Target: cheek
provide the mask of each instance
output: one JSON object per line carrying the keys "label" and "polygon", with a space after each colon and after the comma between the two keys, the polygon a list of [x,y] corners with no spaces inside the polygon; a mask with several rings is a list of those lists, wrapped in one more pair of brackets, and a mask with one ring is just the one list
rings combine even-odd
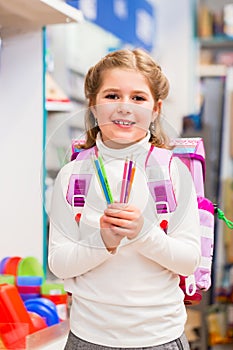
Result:
{"label": "cheek", "polygon": [[104,104],[100,104],[95,107],[96,113],[96,114],[100,119],[104,117],[110,117],[115,110],[116,107],[112,104],[110,103],[106,103]]}
{"label": "cheek", "polygon": [[110,105],[112,104],[103,104],[95,107],[95,115],[98,120],[98,123],[101,124],[109,121],[109,120],[114,112],[114,110],[113,106]]}
{"label": "cheek", "polygon": [[142,111],[141,109],[137,115],[138,117],[138,123],[141,125],[145,126],[149,126],[154,118],[153,117],[153,112],[151,110],[143,109]]}

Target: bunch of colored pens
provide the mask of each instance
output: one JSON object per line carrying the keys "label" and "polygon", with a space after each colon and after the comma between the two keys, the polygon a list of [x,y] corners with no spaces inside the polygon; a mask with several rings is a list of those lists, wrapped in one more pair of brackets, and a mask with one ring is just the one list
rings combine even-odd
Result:
{"label": "bunch of colored pens", "polygon": [[107,177],[107,176],[103,162],[102,158],[99,154],[98,158],[95,154],[93,157],[93,162],[97,178],[98,178],[100,186],[102,190],[104,196],[106,200],[107,204],[113,203],[114,201],[109,184]]}
{"label": "bunch of colored pens", "polygon": [[134,178],[136,168],[136,164],[131,158],[129,161],[127,157],[124,164],[124,166],[123,175],[121,189],[120,198],[120,202],[123,203],[127,203],[129,199],[130,194]]}

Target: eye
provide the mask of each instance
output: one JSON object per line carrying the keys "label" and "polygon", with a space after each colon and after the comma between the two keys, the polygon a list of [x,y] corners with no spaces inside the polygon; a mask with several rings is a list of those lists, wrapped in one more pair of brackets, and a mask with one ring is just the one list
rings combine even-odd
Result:
{"label": "eye", "polygon": [[106,95],[105,99],[106,98],[108,99],[117,100],[119,98],[118,95],[117,95],[113,93]]}
{"label": "eye", "polygon": [[146,99],[142,96],[137,96],[139,95],[135,96],[132,98],[134,101],[145,101]]}

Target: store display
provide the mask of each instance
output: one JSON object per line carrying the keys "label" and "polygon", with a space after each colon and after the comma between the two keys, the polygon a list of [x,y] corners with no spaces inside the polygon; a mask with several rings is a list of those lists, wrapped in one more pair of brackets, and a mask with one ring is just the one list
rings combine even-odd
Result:
{"label": "store display", "polygon": [[19,349],[24,346],[25,338],[28,334],[33,333],[35,329],[24,304],[15,286],[6,284],[1,284],[0,287],[0,337],[5,346],[10,348]]}
{"label": "store display", "polygon": [[33,257],[9,257],[1,259],[0,265],[5,267],[5,262],[9,261],[8,268],[3,270],[7,272],[9,268],[15,275],[4,274],[0,274],[0,348],[19,349],[24,349],[26,345],[25,341],[26,336],[44,328],[58,324],[68,318],[68,296],[64,289],[63,283],[52,283],[45,280],[43,269],[39,261]]}

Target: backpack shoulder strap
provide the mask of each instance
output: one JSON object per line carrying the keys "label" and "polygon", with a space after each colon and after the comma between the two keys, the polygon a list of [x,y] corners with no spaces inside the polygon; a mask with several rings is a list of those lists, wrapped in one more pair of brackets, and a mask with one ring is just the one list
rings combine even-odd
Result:
{"label": "backpack shoulder strap", "polygon": [[[92,176],[90,169],[90,165],[85,163],[82,169],[78,173],[74,173],[70,176],[68,188],[66,198],[68,203],[74,208],[76,208],[76,210],[79,215],[79,221],[83,206],[85,205],[85,200],[88,192]],[[96,152],[96,146],[86,149],[77,151],[72,154],[72,158],[75,162],[80,161],[90,160],[92,154]]]}
{"label": "backpack shoulder strap", "polygon": [[197,195],[204,197],[205,165],[205,152],[203,139],[199,137],[195,137],[193,138],[180,138],[174,139],[174,148],[173,153],[174,157],[178,157],[185,164],[189,170],[192,176],[194,183]]}
{"label": "backpack shoulder strap", "polygon": [[172,151],[165,149],[151,146],[147,156],[145,165],[148,182],[148,186],[153,199],[155,203],[155,207],[158,214],[173,212],[176,208],[177,205],[170,175],[170,165],[173,155]]}
{"label": "backpack shoulder strap", "polygon": [[89,159],[93,153],[97,154],[97,148],[98,147],[94,146],[88,149],[79,149],[74,151],[71,156],[71,161],[74,160],[78,160],[78,161],[82,160]]}

